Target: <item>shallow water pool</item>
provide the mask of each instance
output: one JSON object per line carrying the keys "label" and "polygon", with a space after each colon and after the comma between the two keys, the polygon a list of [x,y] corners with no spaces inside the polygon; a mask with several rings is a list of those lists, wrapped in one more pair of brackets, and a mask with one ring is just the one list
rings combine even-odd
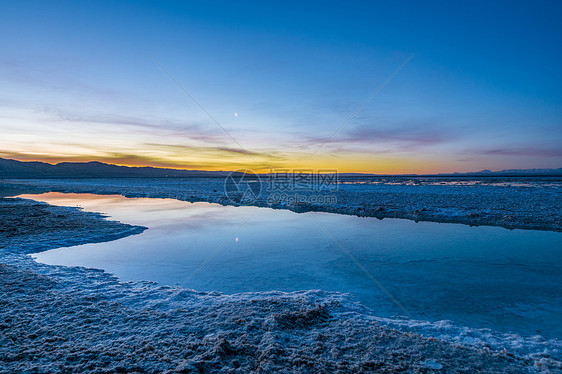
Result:
{"label": "shallow water pool", "polygon": [[324,213],[302,213],[253,207],[236,207],[205,203],[191,203],[168,199],[130,198],[112,195],[46,193],[48,194],[19,196],[58,205],[82,207],[86,210],[105,213],[112,219],[149,228],[144,233],[109,242],[66,247],[35,254],[35,260],[48,264],[99,268],[113,273],[125,280],[147,280],[199,290],[231,293],[274,290],[287,291],[318,289],[351,293],[356,299],[384,318],[399,315],[429,321],[448,320],[470,327],[485,328],[528,336],[540,335],[546,338],[562,338],[562,233],[505,229],[391,219],[364,218]]}

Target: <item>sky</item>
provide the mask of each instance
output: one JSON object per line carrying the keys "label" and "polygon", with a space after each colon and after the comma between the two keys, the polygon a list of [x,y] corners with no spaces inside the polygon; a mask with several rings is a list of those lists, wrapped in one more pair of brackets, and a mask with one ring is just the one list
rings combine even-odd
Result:
{"label": "sky", "polygon": [[558,1],[309,1],[255,2],[235,1],[0,1],[0,157],[53,163],[68,161],[99,161],[122,165],[214,170],[302,168],[371,173],[418,173],[562,167],[562,2]]}

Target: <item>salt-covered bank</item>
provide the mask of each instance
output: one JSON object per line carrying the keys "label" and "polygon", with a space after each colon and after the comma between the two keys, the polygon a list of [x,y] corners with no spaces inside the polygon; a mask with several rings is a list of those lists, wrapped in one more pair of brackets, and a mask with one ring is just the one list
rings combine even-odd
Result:
{"label": "salt-covered bank", "polygon": [[523,357],[482,344],[468,345],[394,329],[370,316],[361,306],[353,303],[346,295],[316,291],[290,293],[270,292],[227,296],[216,293],[204,293],[145,282],[123,283],[110,274],[91,269],[48,266],[36,263],[26,254],[59,247],[113,239],[141,232],[144,228],[105,220],[98,214],[84,212],[75,208],[57,207],[22,199],[1,199],[0,207],[0,372],[137,372],[141,373],[172,372],[300,372],[555,372],[562,369],[560,362],[545,355]]}

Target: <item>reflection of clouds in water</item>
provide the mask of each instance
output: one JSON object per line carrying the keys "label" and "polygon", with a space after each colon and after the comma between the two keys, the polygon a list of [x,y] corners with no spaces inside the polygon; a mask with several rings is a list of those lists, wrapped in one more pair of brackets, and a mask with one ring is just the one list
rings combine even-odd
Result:
{"label": "reflection of clouds in water", "polygon": [[244,216],[245,207],[226,207],[216,203],[198,202],[193,203],[167,198],[129,198],[119,195],[100,195],[84,193],[71,193],[49,192],[41,194],[24,194],[17,197],[41,201],[53,205],[74,207],[79,206],[87,211],[99,212],[109,216],[108,219],[121,221],[132,224],[149,225],[154,228],[165,226],[171,230],[179,228],[199,229],[209,224],[218,225],[228,225],[239,222],[240,218],[232,213],[229,209],[239,209]]}

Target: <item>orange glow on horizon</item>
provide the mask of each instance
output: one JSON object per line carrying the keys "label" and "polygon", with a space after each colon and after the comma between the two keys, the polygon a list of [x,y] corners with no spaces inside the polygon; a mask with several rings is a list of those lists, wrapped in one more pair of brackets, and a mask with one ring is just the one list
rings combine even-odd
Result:
{"label": "orange glow on horizon", "polygon": [[258,173],[265,173],[277,169],[311,169],[317,171],[335,171],[342,173],[389,174],[424,174],[443,173],[457,171],[443,167],[443,163],[432,160],[414,160],[406,158],[390,157],[378,157],[369,155],[361,157],[353,156],[340,156],[336,158],[330,155],[318,155],[307,161],[306,157],[268,163],[246,157],[241,157],[237,160],[213,160],[198,163],[140,157],[112,157],[66,156],[62,157],[38,155],[0,155],[2,157],[24,162],[41,162],[52,164],[67,162],[100,162],[113,165],[132,167],[151,167],[167,169],[212,171],[231,171],[243,169],[248,169]]}

